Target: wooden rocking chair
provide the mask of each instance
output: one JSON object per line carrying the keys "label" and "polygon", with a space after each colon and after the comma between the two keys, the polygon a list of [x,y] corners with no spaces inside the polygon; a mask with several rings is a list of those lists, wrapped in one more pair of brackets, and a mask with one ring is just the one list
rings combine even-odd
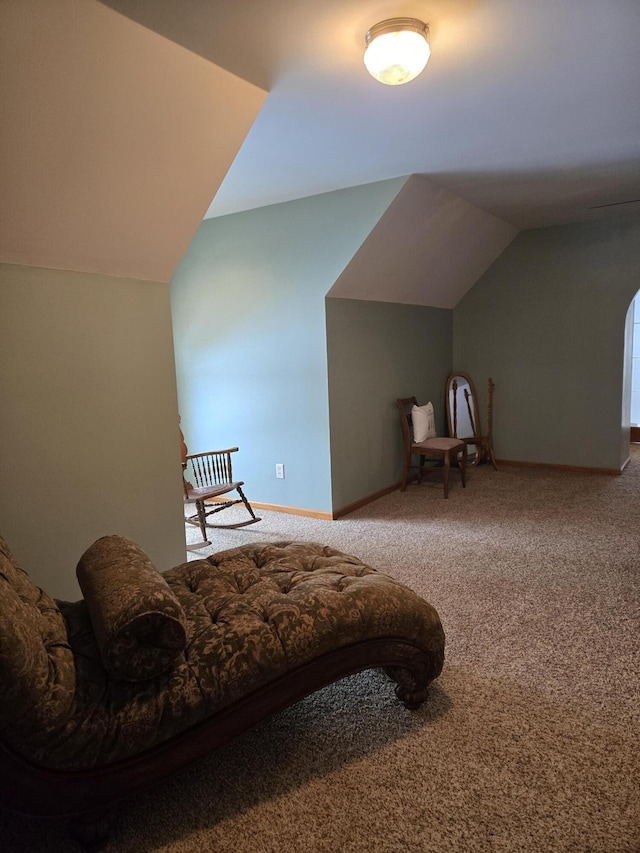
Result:
{"label": "wooden rocking chair", "polygon": [[[195,503],[196,513],[184,519],[189,523],[199,526],[202,534],[203,545],[210,544],[206,534],[206,527],[233,529],[249,525],[262,520],[254,512],[242,489],[244,481],[233,481],[231,454],[239,449],[236,447],[227,449],[186,455],[182,464],[185,502]],[[249,520],[228,524],[215,524],[206,522],[208,517],[239,503],[244,504],[250,516]],[[238,498],[220,500],[221,496],[234,491],[238,493]],[[212,502],[206,507],[207,501]]]}

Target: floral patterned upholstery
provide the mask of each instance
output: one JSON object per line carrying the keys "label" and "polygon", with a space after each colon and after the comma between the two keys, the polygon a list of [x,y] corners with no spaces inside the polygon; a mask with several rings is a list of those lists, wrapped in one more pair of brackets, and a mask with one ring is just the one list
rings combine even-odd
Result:
{"label": "floral patterned upholstery", "polygon": [[119,536],[107,536],[96,541],[81,557],[76,572],[89,612],[93,629],[105,667],[114,677],[134,681],[146,680],[166,672],[181,655],[186,645],[185,615],[183,609],[163,577],[136,543]]}
{"label": "floral patterned upholstery", "polygon": [[[46,767],[72,769],[105,765],[154,746],[210,716],[242,696],[330,650],[373,638],[402,638],[430,652],[434,661],[434,678],[441,671],[444,655],[444,635],[436,609],[407,588],[353,557],[314,543],[255,544],[219,553],[207,559],[185,563],[162,574],[185,614],[187,645],[170,669],[154,678],[133,682],[114,677],[104,666],[86,602],[55,602],[33,584],[12,558],[4,540],[0,541],[0,727],[3,740],[24,757]],[[123,607],[135,590],[122,589]],[[108,536],[91,547],[112,547]]]}

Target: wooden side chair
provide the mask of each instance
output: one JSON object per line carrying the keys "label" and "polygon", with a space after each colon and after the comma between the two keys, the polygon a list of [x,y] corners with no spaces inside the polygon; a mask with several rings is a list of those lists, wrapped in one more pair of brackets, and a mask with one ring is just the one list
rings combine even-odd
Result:
{"label": "wooden side chair", "polygon": [[[442,464],[444,487],[444,498],[448,498],[449,473],[452,459],[459,466],[463,488],[466,487],[466,446],[463,440],[455,438],[431,437],[419,442],[414,441],[412,418],[411,411],[413,407],[418,405],[416,397],[396,399],[400,415],[404,441],[404,461],[401,487],[401,491],[405,491],[409,478],[410,469],[417,469],[417,482],[421,484],[424,473],[433,470],[436,466],[424,464],[428,458],[442,460]],[[412,464],[411,459],[415,456],[419,456],[419,464]]]}
{"label": "wooden side chair", "polygon": [[[196,513],[186,518],[186,522],[199,526],[202,534],[203,544],[210,544],[206,534],[206,526],[228,529],[243,527],[257,522],[261,520],[254,512],[242,489],[244,481],[233,481],[231,454],[238,451],[238,447],[185,455],[182,464],[185,502],[195,504]],[[239,503],[244,504],[250,516],[247,520],[230,524],[214,524],[206,522],[208,517]],[[220,500],[221,496],[235,491],[240,497]]]}

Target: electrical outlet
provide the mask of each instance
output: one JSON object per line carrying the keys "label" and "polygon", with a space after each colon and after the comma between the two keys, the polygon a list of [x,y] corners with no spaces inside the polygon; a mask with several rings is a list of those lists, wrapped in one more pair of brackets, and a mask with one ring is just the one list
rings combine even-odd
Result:
{"label": "electrical outlet", "polygon": [[276,463],[275,467],[276,471],[276,478],[285,479],[284,464],[282,463]]}

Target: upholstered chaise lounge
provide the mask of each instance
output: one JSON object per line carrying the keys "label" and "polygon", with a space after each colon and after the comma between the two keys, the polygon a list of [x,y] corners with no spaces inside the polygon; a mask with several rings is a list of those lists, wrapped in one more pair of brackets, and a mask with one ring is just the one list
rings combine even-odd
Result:
{"label": "upholstered chaise lounge", "polygon": [[428,685],[443,669],[444,635],[436,609],[404,586],[353,557],[321,545],[305,543],[254,544],[181,565],[161,575],[132,541],[110,535],[95,542],[82,557],[76,570],[85,599],[74,603],[55,601],[32,583],[0,537],[0,800],[3,805],[32,815],[71,817],[71,833],[88,849],[98,849],[106,839],[110,806],[210,752],[267,716],[338,679],[366,668],[383,667],[396,683],[396,694],[409,709],[417,708],[426,697]]}

